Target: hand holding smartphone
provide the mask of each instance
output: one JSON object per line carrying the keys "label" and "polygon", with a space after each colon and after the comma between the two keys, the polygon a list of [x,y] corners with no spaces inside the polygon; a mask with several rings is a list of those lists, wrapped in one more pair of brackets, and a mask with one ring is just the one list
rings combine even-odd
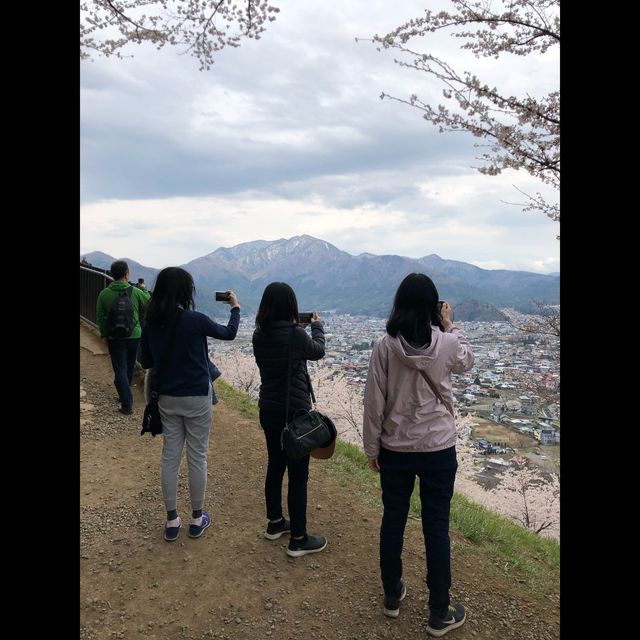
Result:
{"label": "hand holding smartphone", "polygon": [[235,292],[229,290],[225,291],[215,291],[215,300],[221,302],[225,304],[229,304],[232,308],[237,307],[239,308],[239,304]]}
{"label": "hand holding smartphone", "polygon": [[454,317],[454,313],[452,307],[445,301],[438,301],[438,310],[443,320],[453,322]]}

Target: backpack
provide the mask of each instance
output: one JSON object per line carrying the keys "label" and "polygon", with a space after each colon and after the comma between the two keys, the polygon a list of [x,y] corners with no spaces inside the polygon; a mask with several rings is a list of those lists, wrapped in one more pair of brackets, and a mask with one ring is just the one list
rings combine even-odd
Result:
{"label": "backpack", "polygon": [[127,289],[119,293],[112,303],[107,316],[107,333],[109,338],[118,339],[129,337],[133,331],[135,325],[134,320],[134,306],[132,300],[132,287],[128,287]]}

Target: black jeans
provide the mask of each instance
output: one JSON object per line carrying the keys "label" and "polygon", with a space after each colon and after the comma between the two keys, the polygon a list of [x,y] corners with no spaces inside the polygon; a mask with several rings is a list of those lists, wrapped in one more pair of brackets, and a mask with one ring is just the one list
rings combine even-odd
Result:
{"label": "black jeans", "polygon": [[445,616],[450,602],[449,592],[451,580],[449,524],[450,504],[453,492],[457,464],[455,446],[435,452],[400,453],[381,448],[378,459],[380,471],[384,511],[380,532],[380,560],[381,576],[385,594],[399,597],[402,574],[402,553],[404,532],[408,515],[410,498],[414,488],[416,475],[420,480],[421,519],[427,558],[427,573],[426,582],[429,589],[429,606],[432,613],[439,616]]}
{"label": "black jeans", "polygon": [[111,358],[112,366],[115,374],[114,383],[120,399],[123,408],[127,409],[132,407],[133,403],[133,395],[130,387],[132,382],[138,348],[141,339],[137,338],[135,339],[109,339],[109,351]]}
{"label": "black jeans", "polygon": [[284,411],[270,411],[260,409],[259,419],[265,435],[268,453],[268,463],[265,484],[265,493],[267,517],[270,521],[283,517],[282,506],[282,485],[285,469],[288,471],[288,494],[287,499],[292,537],[306,536],[307,481],[308,483],[309,454],[300,460],[290,460],[281,448],[280,440],[285,424]]}

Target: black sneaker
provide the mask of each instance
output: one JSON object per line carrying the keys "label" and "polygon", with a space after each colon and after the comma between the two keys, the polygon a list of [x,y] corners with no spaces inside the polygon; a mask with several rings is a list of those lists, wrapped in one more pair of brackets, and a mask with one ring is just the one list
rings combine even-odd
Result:
{"label": "black sneaker", "polygon": [[126,407],[122,406],[117,410],[121,413],[125,415],[132,415],[133,413],[133,408],[131,407]]}
{"label": "black sneaker", "polygon": [[401,579],[401,593],[399,597],[385,595],[384,600],[384,614],[389,617],[394,618],[398,617],[399,613],[400,603],[405,597],[407,592],[405,583]]}
{"label": "black sneaker", "polygon": [[462,604],[457,603],[453,605],[449,605],[446,617],[444,618],[431,614],[426,630],[429,635],[436,637],[441,637],[451,630],[461,626],[466,621],[465,610]]}
{"label": "black sneaker", "polygon": [[297,557],[312,553],[316,553],[325,549],[327,545],[327,539],[323,536],[318,536],[306,535],[303,539],[297,540],[292,537],[290,539],[286,552],[290,557]]}
{"label": "black sneaker", "polygon": [[269,522],[264,536],[266,539],[273,540],[280,538],[284,534],[290,532],[290,522],[287,518],[283,518],[279,521],[274,523],[273,522]]}

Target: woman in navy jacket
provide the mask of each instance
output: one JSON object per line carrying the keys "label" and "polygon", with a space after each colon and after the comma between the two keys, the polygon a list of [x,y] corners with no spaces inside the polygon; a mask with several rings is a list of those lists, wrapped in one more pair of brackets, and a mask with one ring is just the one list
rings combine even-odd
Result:
{"label": "woman in navy jacket", "polygon": [[[212,411],[212,390],[207,343],[207,337],[233,341],[238,330],[240,309],[235,293],[229,292],[230,317],[227,326],[218,324],[205,315],[194,310],[194,283],[191,275],[180,267],[168,267],[159,272],[147,313],[147,321],[143,329],[141,347],[141,363],[144,368],[162,368],[156,380],[159,406],[163,428],[163,441],[161,482],[167,517],[164,533],[165,541],[175,541],[178,537],[182,524],[177,512],[177,482],[183,448],[186,440],[189,488],[192,510],[189,537],[198,538],[211,523],[210,515],[203,510],[207,480],[207,460]],[[165,356],[169,360],[163,364]]]}

